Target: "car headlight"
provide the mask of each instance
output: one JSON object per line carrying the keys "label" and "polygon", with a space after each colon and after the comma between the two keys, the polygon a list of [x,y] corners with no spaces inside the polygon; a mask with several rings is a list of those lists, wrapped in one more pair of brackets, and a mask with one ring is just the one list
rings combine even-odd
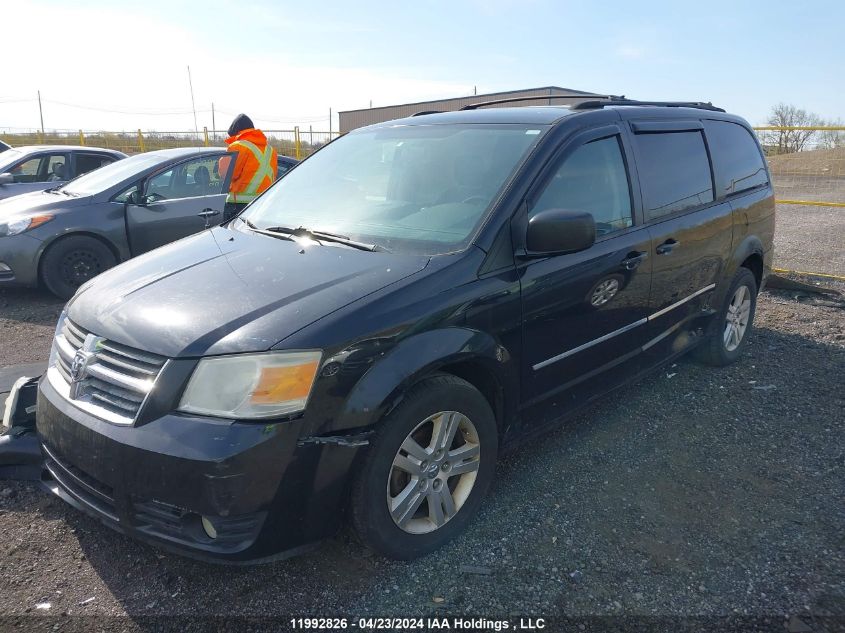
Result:
{"label": "car headlight", "polygon": [[67,314],[66,310],[63,310],[60,315],[57,324],[55,331],[48,363],[48,367],[53,367],[56,363],[58,355],[56,340],[57,337],[62,333]]}
{"label": "car headlight", "polygon": [[322,356],[321,351],[280,351],[273,352],[215,357],[202,359],[194,370],[179,405],[179,411],[214,416],[232,418],[268,418],[300,412],[305,409]]}
{"label": "car headlight", "polygon": [[16,235],[35,228],[55,218],[52,214],[40,214],[35,215],[12,218],[0,223],[0,237]]}

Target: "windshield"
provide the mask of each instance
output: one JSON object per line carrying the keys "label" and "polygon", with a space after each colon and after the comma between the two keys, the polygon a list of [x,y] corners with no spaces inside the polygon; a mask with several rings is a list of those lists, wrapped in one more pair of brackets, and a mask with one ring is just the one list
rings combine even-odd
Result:
{"label": "windshield", "polygon": [[84,196],[96,194],[122,182],[143,171],[164,161],[162,156],[158,154],[139,154],[128,158],[116,161],[108,165],[87,173],[69,182],[61,189],[75,195]]}
{"label": "windshield", "polygon": [[8,149],[0,154],[0,173],[5,173],[10,166],[24,156],[24,153],[14,149]]}
{"label": "windshield", "polygon": [[545,128],[516,125],[467,125],[403,126],[351,133],[335,141],[293,170],[250,206],[241,217],[260,229],[276,227],[299,228],[339,234],[358,241],[376,244],[393,252],[433,255],[458,250],[466,246],[494,198],[507,182],[522,158],[536,142]]}

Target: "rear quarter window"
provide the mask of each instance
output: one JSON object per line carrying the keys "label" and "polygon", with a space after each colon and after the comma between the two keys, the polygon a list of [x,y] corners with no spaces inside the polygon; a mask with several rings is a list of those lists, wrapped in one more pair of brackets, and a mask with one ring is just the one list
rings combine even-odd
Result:
{"label": "rear quarter window", "polygon": [[701,131],[676,132],[641,133],[634,136],[637,149],[639,174],[646,201],[646,217],[651,220],[690,209],[714,201],[710,165]]}
{"label": "rear quarter window", "polygon": [[717,195],[721,197],[745,191],[768,183],[768,178],[763,157],[749,130],[738,124],[726,121],[704,121],[705,130],[713,162],[717,188]]}
{"label": "rear quarter window", "polygon": [[77,170],[76,175],[81,175],[87,173],[107,164],[114,162],[115,157],[99,154],[77,154],[76,159],[76,166]]}

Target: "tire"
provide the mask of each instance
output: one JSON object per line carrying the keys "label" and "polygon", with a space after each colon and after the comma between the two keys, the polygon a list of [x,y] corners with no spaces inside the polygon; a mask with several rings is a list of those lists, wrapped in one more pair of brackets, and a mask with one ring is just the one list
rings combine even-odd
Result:
{"label": "tire", "polygon": [[74,235],[60,239],[50,246],[42,258],[40,266],[40,275],[43,283],[51,293],[63,299],[69,299],[75,292],[79,286],[100,273],[114,266],[117,262],[113,253],[104,243],[92,237],[81,235]]}
{"label": "tire", "polygon": [[[750,334],[755,313],[757,294],[757,284],[753,273],[748,268],[740,268],[735,275],[719,312],[715,317],[705,340],[698,349],[698,356],[704,362],[713,366],[725,366],[736,361],[742,353]],[[738,305],[739,315],[734,311]]]}
{"label": "tire", "polygon": [[[494,415],[485,397],[469,383],[452,375],[437,375],[423,380],[414,386],[398,406],[384,418],[352,486],[351,513],[353,528],[362,542],[373,550],[393,559],[410,560],[432,552],[462,532],[478,510],[493,478],[498,448],[498,433]],[[438,430],[456,428],[451,442],[436,442]],[[413,456],[421,451],[427,459],[421,460]],[[436,446],[449,446],[445,452]]]}

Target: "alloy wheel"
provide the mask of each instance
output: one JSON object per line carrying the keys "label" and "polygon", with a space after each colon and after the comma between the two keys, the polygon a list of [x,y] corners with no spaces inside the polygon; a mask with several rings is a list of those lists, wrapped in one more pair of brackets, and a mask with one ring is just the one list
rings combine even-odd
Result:
{"label": "alloy wheel", "polygon": [[742,341],[748,326],[751,308],[751,294],[749,288],[744,285],[740,285],[736,290],[728,306],[725,327],[723,334],[723,342],[727,351],[731,352],[737,349]]}
{"label": "alloy wheel", "polygon": [[424,534],[438,529],[455,516],[467,500],[475,484],[479,469],[481,449],[478,431],[468,417],[457,411],[442,411],[426,418],[405,438],[393,461],[387,483],[387,502],[390,513],[397,526],[404,531],[413,534]]}

